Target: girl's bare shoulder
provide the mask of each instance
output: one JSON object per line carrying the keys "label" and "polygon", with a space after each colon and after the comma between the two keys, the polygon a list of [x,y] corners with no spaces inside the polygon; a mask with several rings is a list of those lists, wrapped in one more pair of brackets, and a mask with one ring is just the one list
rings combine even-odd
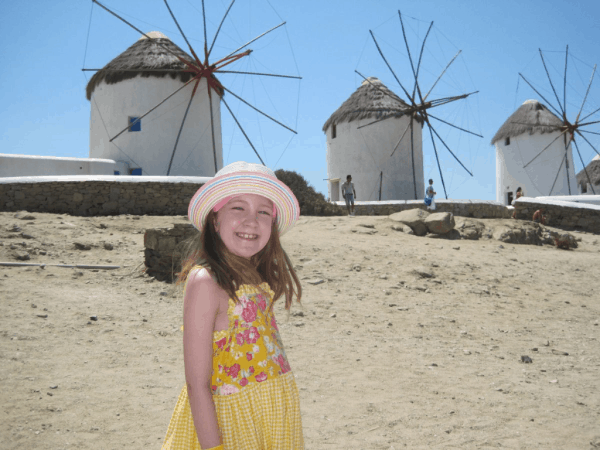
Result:
{"label": "girl's bare shoulder", "polygon": [[218,304],[223,297],[227,297],[227,293],[219,286],[214,277],[212,272],[208,268],[202,267],[198,267],[191,270],[188,276],[185,288],[185,298],[187,301],[201,298],[205,299],[212,303]]}

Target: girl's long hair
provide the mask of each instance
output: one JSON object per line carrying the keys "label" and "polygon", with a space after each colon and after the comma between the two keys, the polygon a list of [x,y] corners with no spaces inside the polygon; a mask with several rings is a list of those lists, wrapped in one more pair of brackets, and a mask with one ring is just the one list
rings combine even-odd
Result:
{"label": "girl's long hair", "polygon": [[199,264],[211,270],[219,286],[228,293],[230,298],[237,302],[236,290],[243,284],[249,284],[257,286],[263,282],[267,282],[275,294],[273,302],[285,294],[285,303],[286,309],[290,309],[294,294],[299,303],[302,292],[300,282],[287,255],[281,246],[277,224],[273,222],[269,240],[263,249],[255,255],[248,259],[235,255],[229,251],[216,231],[214,225],[215,213],[211,210],[206,218],[205,225],[200,233],[189,242],[187,251],[182,261],[182,269],[178,277],[177,283],[185,282],[192,268]]}

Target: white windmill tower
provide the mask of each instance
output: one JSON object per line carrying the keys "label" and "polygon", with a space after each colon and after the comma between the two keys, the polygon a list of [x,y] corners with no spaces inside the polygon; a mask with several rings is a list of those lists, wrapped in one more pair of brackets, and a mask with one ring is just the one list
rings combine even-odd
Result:
{"label": "white windmill tower", "polygon": [[[90,140],[90,158],[103,158],[118,161],[130,168],[130,173],[142,175],[168,175],[211,176],[223,166],[222,156],[220,114],[220,96],[207,96],[206,77],[201,80],[197,93],[190,102],[195,86],[190,82],[193,73],[183,70],[187,67],[181,60],[192,62],[193,58],[160,32],[151,32],[144,36],[100,70],[92,77],[87,86],[87,96],[91,103]],[[211,111],[214,125],[214,153],[211,125]]]}
{"label": "white windmill tower", "polygon": [[[527,100],[510,116],[496,133],[491,142],[496,148],[496,201],[508,205],[515,198],[517,188],[521,186],[525,195],[531,197],[555,195],[568,195],[577,191],[572,152],[568,136],[560,131],[563,124],[561,120],[545,106],[537,100]],[[546,150],[540,154],[541,149]]]}
{"label": "white windmill tower", "polygon": [[[584,169],[581,178],[585,176],[589,184],[593,184],[585,165],[578,143],[584,141],[596,154],[600,154],[590,139],[599,133],[589,129],[600,123],[595,116],[600,110],[585,104],[589,98],[591,104],[595,95],[590,93],[596,69],[595,64],[585,91],[581,105],[573,105],[567,98],[567,87],[577,94],[577,90],[567,79],[569,55],[568,45],[565,51],[562,100],[553,82],[543,51],[539,49],[541,61],[556,103],[551,102],[526,78],[520,72],[519,75],[544,103],[534,100],[528,100],[507,120],[493,138],[491,143],[496,145],[497,155],[497,201],[509,205],[518,186],[522,187],[526,196],[543,196],[574,195],[578,193],[572,149],[576,150],[579,161]],[[575,117],[569,119],[568,112],[578,111]]]}
{"label": "white windmill tower", "polygon": [[[414,187],[413,178],[416,178],[416,189],[420,199],[424,196],[423,163],[421,140],[422,125],[416,122],[412,133],[403,133],[408,127],[411,120],[410,116],[405,114],[409,106],[391,91],[378,78],[370,77],[333,113],[323,126],[323,130],[326,134],[329,187],[329,197],[334,201],[339,199],[340,193],[339,178],[344,180],[348,174],[352,175],[358,198],[363,201],[414,199]],[[389,118],[365,127],[376,119],[384,119]],[[411,152],[411,134],[415,152]],[[391,149],[396,147],[396,151],[390,157]],[[415,173],[413,173],[413,153]]]}
{"label": "white windmill tower", "polygon": [[403,100],[374,77],[366,78],[360,72],[354,71],[365,80],[359,88],[325,123],[323,130],[327,135],[329,188],[331,200],[337,200],[339,191],[336,179],[352,175],[359,200],[383,200],[422,199],[424,195],[424,185],[422,135],[423,127],[428,130],[436,160],[445,197],[448,198],[438,152],[438,145],[445,148],[467,173],[472,174],[453,152],[431,122],[437,121],[466,133],[481,137],[480,135],[435,116],[433,109],[464,99],[477,92],[448,96],[446,92],[441,98],[434,89],[460,53],[460,51],[451,59],[427,90],[423,89],[419,81],[425,45],[434,22],[431,23],[420,46],[419,57],[414,59],[407,38],[402,14],[397,11],[412,75],[412,93],[405,87],[384,54],[374,33],[369,31],[379,54],[403,93]]}
{"label": "white windmill tower", "polygon": [[[83,71],[97,71],[88,84],[87,95],[92,103],[90,156],[116,160],[140,175],[181,175],[212,176],[223,166],[220,105],[223,104],[258,159],[265,163],[228,102],[233,99],[240,108],[248,108],[256,114],[294,133],[294,130],[234,92],[217,78],[222,76],[291,79],[301,79],[300,76],[249,70],[237,70],[229,65],[248,58],[253,51],[249,46],[284,26],[284,21],[240,45],[238,41],[232,46],[215,45],[226,19],[231,19],[233,1],[226,10],[210,41],[208,37],[207,20],[203,2],[202,15],[204,38],[203,52],[195,51],[176,18],[167,0],[163,0],[168,12],[188,47],[190,54],[185,52],[160,32],[144,33],[136,26],[96,0],[93,3],[143,36],[140,40],[101,69],[84,68]],[[212,52],[228,51],[225,56],[213,58]],[[240,11],[236,20],[247,21],[247,17]]]}

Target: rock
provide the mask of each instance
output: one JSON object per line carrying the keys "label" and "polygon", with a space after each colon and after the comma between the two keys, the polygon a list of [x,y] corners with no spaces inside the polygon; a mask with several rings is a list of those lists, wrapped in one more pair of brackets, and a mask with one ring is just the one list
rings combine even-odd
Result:
{"label": "rock", "polygon": [[312,280],[309,280],[306,282],[312,285],[317,285],[321,284],[325,282],[325,280],[321,279],[316,279]]}
{"label": "rock", "polygon": [[524,355],[522,356],[521,357],[521,361],[524,363],[531,363],[533,362],[531,358],[529,356],[525,355]]}
{"label": "rock", "polygon": [[375,227],[374,225],[370,224],[358,224],[358,226],[366,228],[374,229]]}
{"label": "rock", "polygon": [[444,212],[434,213],[425,218],[424,223],[430,233],[439,234],[446,234],[455,227],[455,222],[454,217],[452,213]]}
{"label": "rock", "polygon": [[23,232],[22,234],[21,232],[21,237],[25,239],[33,239],[35,238],[31,235]]}
{"label": "rock", "polygon": [[36,218],[35,216],[28,214],[24,214],[26,215],[19,216],[19,214],[18,214],[14,217],[16,217],[21,220],[35,220]]}
{"label": "rock", "polygon": [[352,266],[352,270],[359,272],[360,272],[362,268],[361,267],[359,264],[356,264]]}
{"label": "rock", "polygon": [[415,269],[411,272],[415,275],[421,278],[434,278],[435,276],[434,274],[424,269]]}
{"label": "rock", "polygon": [[403,232],[410,235],[414,235],[415,234],[413,230],[408,225],[401,223],[399,224],[393,224],[391,227],[393,230]]}
{"label": "rock", "polygon": [[394,221],[403,223],[409,226],[417,236],[423,236],[427,234],[427,227],[424,223],[425,219],[431,214],[426,211],[419,209],[411,209],[392,214],[388,217]]}
{"label": "rock", "polygon": [[20,232],[22,231],[20,227],[16,225],[14,225],[8,229],[8,231],[13,232]]}
{"label": "rock", "polygon": [[94,316],[90,316],[90,320],[94,321],[98,321],[98,318],[95,314]]}
{"label": "rock", "polygon": [[475,220],[470,219],[458,218],[455,228],[460,234],[462,239],[473,240],[477,240],[482,237],[485,230],[485,226],[482,222]]}
{"label": "rock", "polygon": [[567,356],[569,355],[569,353],[553,349],[552,348],[552,352],[554,355]]}
{"label": "rock", "polygon": [[354,233],[370,235],[377,233],[377,230],[373,229],[352,229],[351,231]]}
{"label": "rock", "polygon": [[90,245],[78,242],[74,242],[74,245],[76,249],[81,250],[91,250],[91,246]]}
{"label": "rock", "polygon": [[105,242],[103,246],[105,250],[109,250],[109,251],[114,249],[114,247],[111,243],[107,243]]}
{"label": "rock", "polygon": [[431,233],[427,234],[428,239],[429,238],[436,239],[459,240],[462,238],[462,237],[459,231],[455,229],[453,229],[448,232],[444,234],[435,234]]}
{"label": "rock", "polygon": [[452,249],[456,250],[460,250],[460,246],[453,246]]}
{"label": "rock", "polygon": [[20,261],[26,261],[31,259],[31,256],[26,252],[15,252],[15,259],[19,260]]}

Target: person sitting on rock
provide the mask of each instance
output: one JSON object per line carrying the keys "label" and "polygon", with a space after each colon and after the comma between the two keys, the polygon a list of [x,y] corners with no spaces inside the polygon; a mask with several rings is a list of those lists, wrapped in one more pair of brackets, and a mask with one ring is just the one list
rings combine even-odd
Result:
{"label": "person sitting on rock", "polygon": [[539,208],[533,215],[533,222],[543,224],[547,223],[546,222],[546,217],[544,208]]}

